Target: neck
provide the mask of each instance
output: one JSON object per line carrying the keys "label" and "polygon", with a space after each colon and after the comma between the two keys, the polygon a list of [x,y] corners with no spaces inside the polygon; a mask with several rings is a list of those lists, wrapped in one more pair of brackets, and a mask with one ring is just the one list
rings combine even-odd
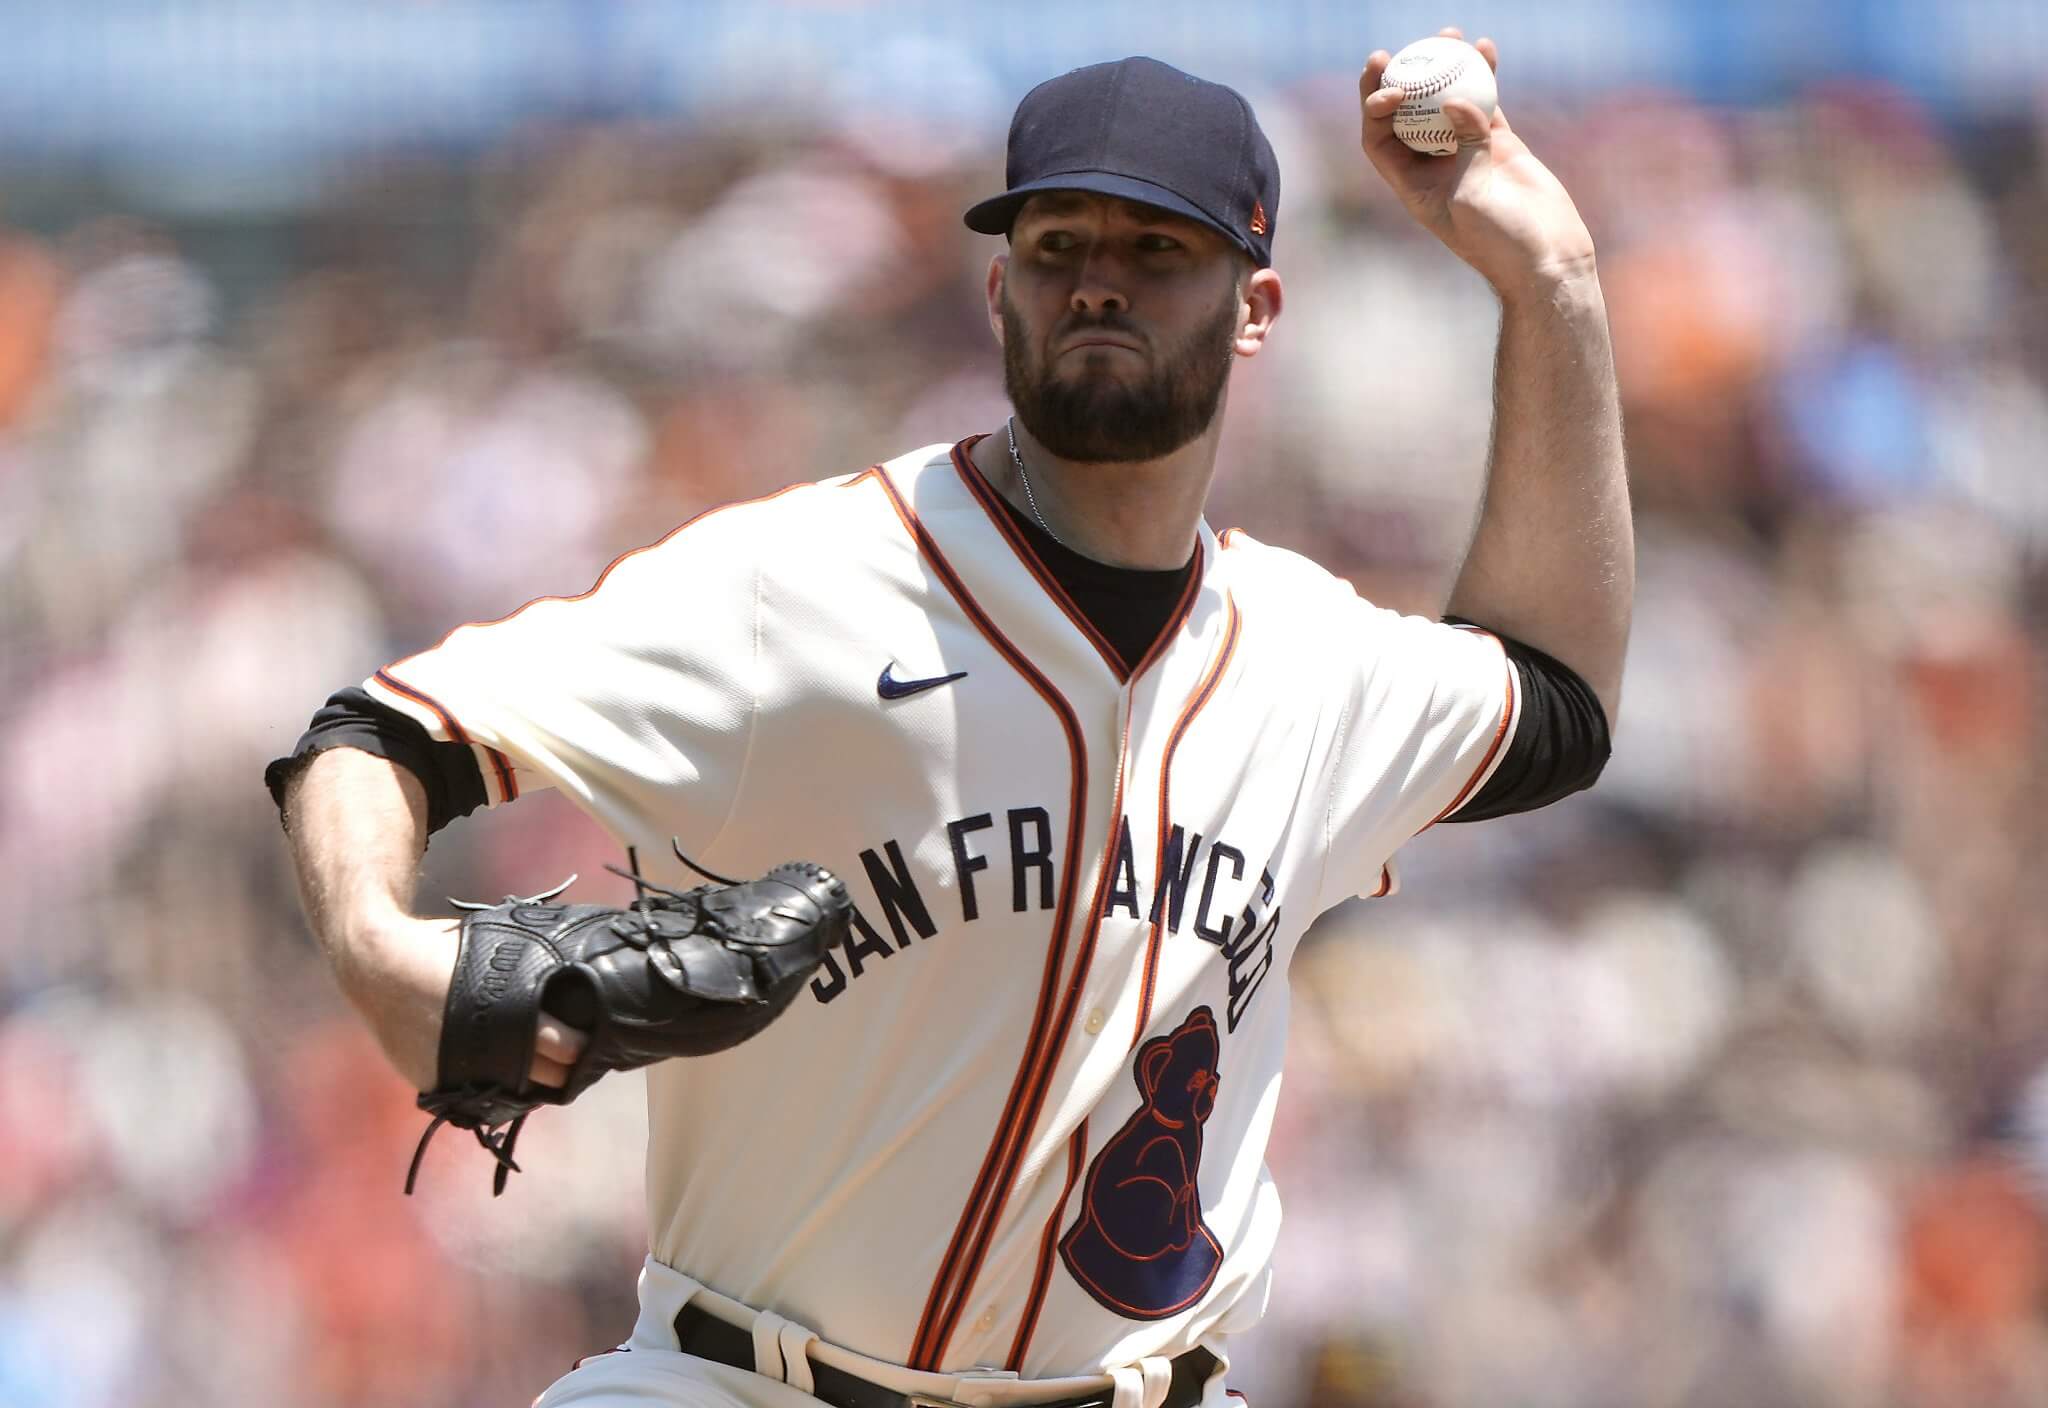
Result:
{"label": "neck", "polygon": [[1166,571],[1184,566],[1194,549],[1200,517],[1214,471],[1221,412],[1202,435],[1168,456],[1144,461],[1083,463],[1058,458],[1032,437],[1020,421],[1015,426],[1017,447],[1029,477],[1029,495],[1012,461],[1005,427],[1000,425],[973,448],[972,459],[987,481],[1024,514],[1037,517],[1061,543],[1092,559],[1113,566]]}

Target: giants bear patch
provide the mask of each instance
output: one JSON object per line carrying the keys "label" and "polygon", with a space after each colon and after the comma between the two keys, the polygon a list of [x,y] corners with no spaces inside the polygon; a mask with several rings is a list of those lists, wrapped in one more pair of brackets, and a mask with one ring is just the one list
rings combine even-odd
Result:
{"label": "giants bear patch", "polygon": [[1060,1243],[1061,1258],[1071,1275],[1100,1303],[1122,1316],[1142,1320],[1164,1319],[1193,1305],[1207,1291],[1223,1259],[1221,1247],[1202,1219],[1197,1179],[1202,1149],[1202,1125],[1213,1109],[1219,1084],[1220,1043],[1215,1019],[1206,1006],[1195,1009],[1175,1030],[1142,1045],[1132,1067],[1143,1104],[1099,1150],[1088,1172],[1079,1220]]}

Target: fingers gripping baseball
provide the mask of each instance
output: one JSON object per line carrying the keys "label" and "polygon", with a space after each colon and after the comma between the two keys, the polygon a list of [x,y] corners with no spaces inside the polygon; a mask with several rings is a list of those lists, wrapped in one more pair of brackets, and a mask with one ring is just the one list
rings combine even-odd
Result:
{"label": "fingers gripping baseball", "polygon": [[[1439,107],[1457,140],[1456,150],[1442,156],[1412,150],[1396,132],[1396,119],[1407,93],[1387,76],[1397,56],[1376,49],[1360,75],[1361,147],[1371,164],[1416,219],[1504,294],[1592,269],[1592,238],[1564,187],[1519,138],[1498,102],[1490,114],[1454,92],[1443,97]],[[1499,69],[1498,45],[1483,37],[1474,46],[1491,71]],[[1461,31],[1447,27],[1438,38],[1462,40]]]}
{"label": "fingers gripping baseball", "polygon": [[[1402,141],[1393,122],[1408,94],[1398,81],[1387,76],[1395,57],[1383,48],[1371,54],[1361,75],[1362,143],[1377,167],[1383,157],[1398,161],[1405,158],[1410,172],[1428,169],[1427,153]],[[1461,148],[1486,144],[1496,130],[1504,132],[1511,130],[1495,99],[1484,109],[1466,97],[1453,91],[1442,99],[1440,108],[1452,127]],[[1483,37],[1472,46],[1486,62],[1489,72],[1498,72],[1498,46],[1492,39]],[[1462,31],[1452,26],[1439,31],[1435,38],[1463,41]]]}

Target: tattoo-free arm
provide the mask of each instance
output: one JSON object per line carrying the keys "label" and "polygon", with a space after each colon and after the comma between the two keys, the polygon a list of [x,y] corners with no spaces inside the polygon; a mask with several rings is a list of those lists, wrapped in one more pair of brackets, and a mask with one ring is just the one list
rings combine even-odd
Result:
{"label": "tattoo-free arm", "polygon": [[1475,536],[1453,590],[1448,611],[1534,645],[1570,666],[1593,688],[1611,724],[1616,720],[1634,580],[1634,559],[1619,407],[1605,308],[1596,275],[1589,266],[1583,272],[1504,293],[1495,373],[1493,441],[1487,486]]}
{"label": "tattoo-free arm", "polygon": [[[1548,652],[1591,685],[1613,725],[1635,572],[1613,358],[1591,234],[1563,185],[1514,132],[1502,107],[1489,117],[1463,100],[1447,100],[1443,109],[1461,143],[1455,156],[1429,156],[1406,149],[1392,129],[1402,90],[1382,83],[1391,56],[1383,49],[1371,54],[1360,80],[1362,149],[1414,218],[1489,282],[1502,304],[1490,478],[1476,533],[1447,610]],[[1480,38],[1475,47],[1497,69],[1499,54],[1493,40]]]}
{"label": "tattoo-free arm", "polygon": [[[395,1069],[419,1091],[436,1086],[440,1029],[456,952],[456,921],[412,914],[418,866],[428,832],[426,792],[414,774],[382,758],[348,746],[321,751],[286,787],[284,817],[307,918],[345,996],[370,1027]],[[532,1075],[536,1081],[559,1086],[582,1044],[582,1035],[548,1018],[541,1023]]]}
{"label": "tattoo-free arm", "polygon": [[307,919],[344,995],[366,1021],[395,1068],[419,1090],[434,1087],[440,1022],[456,954],[453,922],[415,917],[411,909],[427,832],[427,797],[417,777],[387,760],[353,748],[337,747],[319,753],[287,787],[284,817]]}

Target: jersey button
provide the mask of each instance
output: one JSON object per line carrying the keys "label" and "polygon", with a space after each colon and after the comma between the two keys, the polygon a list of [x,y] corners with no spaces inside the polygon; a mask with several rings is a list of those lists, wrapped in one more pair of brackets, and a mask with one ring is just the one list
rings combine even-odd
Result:
{"label": "jersey button", "polygon": [[975,1323],[975,1329],[977,1333],[985,1334],[993,1328],[996,1317],[994,1309],[984,1311]]}
{"label": "jersey button", "polygon": [[1106,1015],[1100,1007],[1091,1010],[1084,1024],[1086,1032],[1091,1035],[1096,1035],[1101,1032],[1106,1024]]}

